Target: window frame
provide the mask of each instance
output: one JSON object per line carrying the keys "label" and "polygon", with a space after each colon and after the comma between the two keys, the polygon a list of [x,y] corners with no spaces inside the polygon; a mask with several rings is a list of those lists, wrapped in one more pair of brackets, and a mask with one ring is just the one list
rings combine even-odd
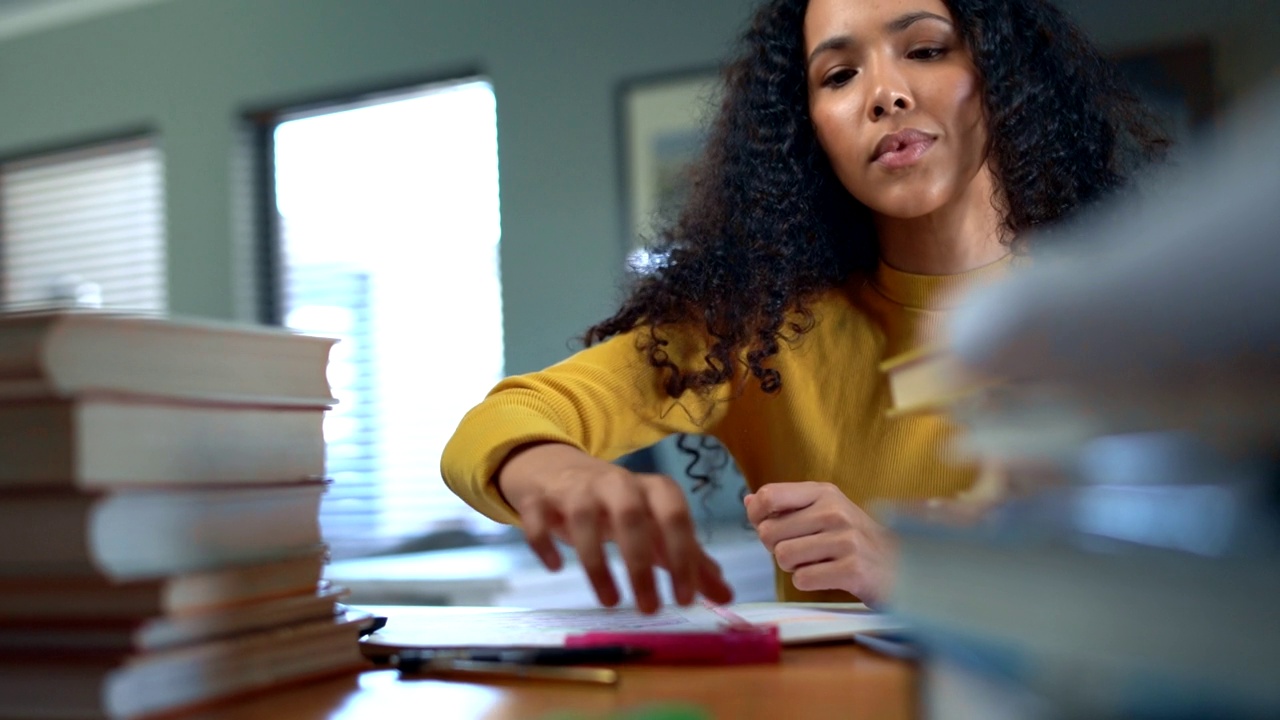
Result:
{"label": "window frame", "polygon": [[490,77],[483,69],[476,66],[465,66],[451,71],[420,75],[316,95],[310,95],[250,108],[241,113],[241,122],[247,132],[252,168],[250,201],[255,241],[257,320],[264,325],[283,327],[283,313],[285,280],[281,246],[283,235],[276,213],[275,130],[280,124],[312,115],[320,115],[377,104],[401,95],[417,87],[457,82],[466,78]]}
{"label": "window frame", "polygon": [[[277,209],[275,154],[275,131],[281,124],[315,115],[324,115],[376,105],[402,97],[416,89],[438,85],[447,85],[482,79],[498,91],[491,75],[478,67],[469,66],[451,71],[420,76],[365,87],[355,90],[308,97],[294,101],[276,103],[241,113],[246,132],[242,135],[248,139],[252,173],[249,211],[253,220],[257,320],[264,325],[285,327],[284,316],[287,269],[283,255],[284,232]],[[373,554],[396,553],[523,542],[523,536],[517,528],[511,527],[498,532],[479,534],[446,527],[423,535],[404,539],[392,549]]]}

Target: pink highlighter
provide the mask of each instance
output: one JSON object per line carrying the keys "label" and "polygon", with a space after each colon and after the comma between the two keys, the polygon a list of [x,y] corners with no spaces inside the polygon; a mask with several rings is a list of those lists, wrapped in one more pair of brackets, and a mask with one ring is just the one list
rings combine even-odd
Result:
{"label": "pink highlighter", "polygon": [[716,632],[590,632],[567,636],[564,647],[579,648],[606,646],[622,646],[647,652],[642,662],[650,664],[751,664],[780,662],[781,645],[777,626],[742,626],[736,625]]}

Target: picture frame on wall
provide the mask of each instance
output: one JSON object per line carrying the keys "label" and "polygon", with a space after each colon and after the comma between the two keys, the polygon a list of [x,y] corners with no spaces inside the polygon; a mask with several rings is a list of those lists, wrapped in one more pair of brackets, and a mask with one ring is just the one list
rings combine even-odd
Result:
{"label": "picture frame on wall", "polygon": [[646,246],[665,225],[675,219],[687,196],[689,167],[704,147],[710,122],[718,104],[720,90],[718,72],[710,68],[624,82],[619,93],[620,140],[624,213],[623,232],[629,265],[641,269],[647,262]]}

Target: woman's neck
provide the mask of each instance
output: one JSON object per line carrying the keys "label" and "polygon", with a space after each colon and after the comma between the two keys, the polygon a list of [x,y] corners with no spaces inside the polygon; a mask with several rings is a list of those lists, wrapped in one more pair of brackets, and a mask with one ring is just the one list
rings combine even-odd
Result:
{"label": "woman's neck", "polygon": [[877,215],[875,219],[881,260],[897,270],[924,275],[949,275],[962,273],[995,262],[1009,253],[1009,247],[1000,241],[1003,234],[1003,214],[995,205],[994,181],[985,165],[961,196],[928,215],[904,219]]}

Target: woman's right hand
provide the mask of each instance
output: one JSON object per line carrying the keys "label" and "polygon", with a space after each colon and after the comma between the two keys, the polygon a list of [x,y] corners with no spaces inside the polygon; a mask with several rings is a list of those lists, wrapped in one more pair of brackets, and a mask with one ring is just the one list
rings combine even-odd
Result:
{"label": "woman's right hand", "polygon": [[660,566],[669,572],[676,602],[688,606],[697,592],[714,602],[725,603],[733,597],[718,565],[697,542],[692,516],[683,491],[673,479],[659,474],[633,473],[622,467],[595,458],[571,446],[554,442],[523,447],[512,453],[497,474],[498,489],[520,516],[527,542],[548,569],[556,572],[564,564],[552,538],[556,537],[573,546],[601,604],[613,607],[621,598],[607,563],[603,545],[610,540],[616,542],[626,566],[639,611],[653,613],[661,605],[653,569]]}

